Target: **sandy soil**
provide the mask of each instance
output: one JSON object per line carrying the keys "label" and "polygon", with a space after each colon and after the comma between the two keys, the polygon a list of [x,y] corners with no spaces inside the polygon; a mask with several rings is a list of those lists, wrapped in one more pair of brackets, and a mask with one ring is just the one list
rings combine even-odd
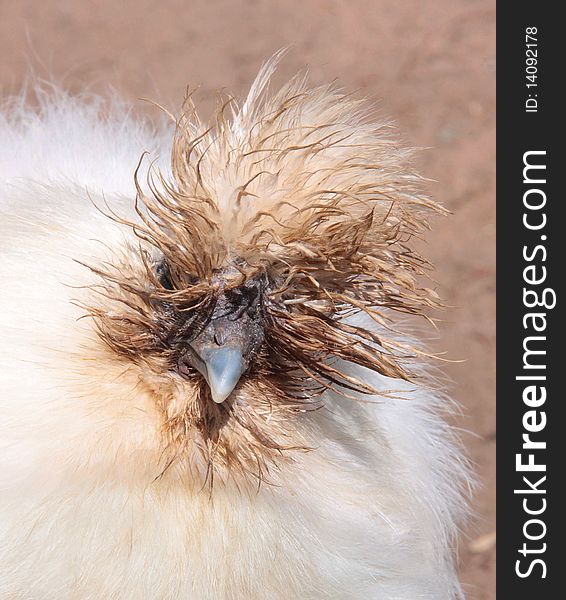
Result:
{"label": "sandy soil", "polygon": [[461,547],[461,575],[471,600],[495,599],[495,552],[492,534],[495,527],[495,298],[495,116],[495,4],[493,0],[347,0],[266,1],[262,0],[139,0],[108,1],[0,0],[0,92],[4,95],[19,90],[31,68],[42,77],[54,78],[75,91],[87,86],[103,92],[111,85],[143,111],[149,108],[135,99],[145,96],[177,108],[187,83],[202,85],[198,97],[205,112],[211,108],[215,90],[225,88],[242,94],[263,60],[284,45],[292,48],[278,75],[281,81],[308,64],[313,83],[337,79],[344,87],[378,99],[382,112],[396,119],[409,143],[428,149],[422,153],[421,172],[437,181],[431,187],[432,194],[455,214],[438,222],[425,250],[437,265],[436,278],[445,301],[454,308],[445,313],[434,348],[447,351],[447,357],[466,361],[447,365],[445,369],[454,382],[454,392],[466,412],[458,425],[478,435],[464,435],[482,485],[473,502],[477,513]]}

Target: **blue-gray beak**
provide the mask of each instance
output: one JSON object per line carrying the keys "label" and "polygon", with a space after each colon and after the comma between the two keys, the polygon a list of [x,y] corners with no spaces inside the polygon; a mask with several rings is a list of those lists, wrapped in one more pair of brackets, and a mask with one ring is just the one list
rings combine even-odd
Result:
{"label": "blue-gray beak", "polygon": [[[231,290],[229,297],[225,294],[218,297],[213,312],[202,327],[188,343],[189,348],[181,355],[178,363],[181,374],[190,375],[191,371],[188,367],[196,368],[207,382],[213,401],[218,404],[224,402],[233,392],[242,376],[253,363],[254,358],[264,340],[264,332],[260,307],[260,299],[259,282],[252,281],[247,287]],[[190,321],[190,331],[193,325]]]}
{"label": "blue-gray beak", "polygon": [[197,367],[205,378],[210,388],[212,399],[217,403],[221,403],[228,398],[238,383],[239,379],[246,369],[245,361],[239,348],[232,346],[223,346],[219,347],[210,347],[203,351],[200,356],[202,363]]}

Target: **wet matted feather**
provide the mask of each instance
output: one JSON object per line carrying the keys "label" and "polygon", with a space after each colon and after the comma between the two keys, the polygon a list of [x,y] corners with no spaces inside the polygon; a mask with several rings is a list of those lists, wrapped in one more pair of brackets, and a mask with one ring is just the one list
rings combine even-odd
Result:
{"label": "wet matted feather", "polygon": [[[344,373],[339,366],[350,361],[391,378],[410,379],[414,349],[403,346],[388,334],[392,312],[424,315],[428,308],[440,305],[436,293],[421,284],[430,265],[410,247],[410,240],[427,229],[430,214],[444,210],[422,193],[422,180],[411,168],[412,151],[401,145],[390,123],[372,120],[369,103],[350,97],[333,86],[311,88],[298,76],[273,95],[267,90],[273,63],[266,65],[241,108],[232,99],[221,99],[214,123],[205,126],[199,121],[190,93],[175,124],[170,177],[150,167],[147,183],[139,180],[139,164],[135,174],[137,220],[133,222],[113,213],[107,215],[135,233],[136,242],[117,250],[111,263],[87,265],[101,278],[99,300],[88,306],[101,337],[114,352],[143,367],[143,381],[153,389],[164,414],[164,433],[174,460],[184,455],[192,443],[201,450],[207,471],[236,468],[258,476],[289,454],[281,451],[306,447],[298,425],[301,413],[319,408],[321,392],[330,387],[348,396],[353,391],[374,394],[372,387]],[[220,298],[234,296],[235,311],[250,293],[263,324],[263,343],[254,352],[254,359],[228,402],[215,406],[201,376],[196,371],[180,379],[177,366],[181,346],[210,319]],[[376,328],[354,326],[351,317],[360,311],[372,317]]]}

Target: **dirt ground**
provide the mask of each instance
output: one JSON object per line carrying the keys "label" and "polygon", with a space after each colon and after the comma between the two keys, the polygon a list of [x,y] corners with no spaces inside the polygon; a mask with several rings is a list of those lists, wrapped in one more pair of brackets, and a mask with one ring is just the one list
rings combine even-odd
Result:
{"label": "dirt ground", "polygon": [[476,516],[461,547],[461,576],[470,600],[495,599],[495,506],[495,32],[495,0],[295,0],[124,0],[120,1],[70,0],[0,0],[0,91],[3,96],[18,90],[31,69],[43,78],[52,78],[77,91],[86,86],[104,93],[111,85],[141,110],[150,110],[136,98],[149,97],[170,107],[178,107],[186,85],[201,84],[198,98],[205,113],[211,109],[215,91],[223,88],[242,94],[263,61],[283,45],[292,47],[277,76],[282,81],[307,65],[314,84],[336,79],[346,88],[379,100],[380,111],[396,120],[409,143],[423,148],[421,172],[435,181],[430,192],[455,214],[436,222],[425,251],[436,264],[439,290],[451,308],[445,314],[433,347],[462,362],[446,365],[445,370],[454,382],[454,393],[465,409],[458,425],[475,433],[463,435],[482,484],[474,500]]}

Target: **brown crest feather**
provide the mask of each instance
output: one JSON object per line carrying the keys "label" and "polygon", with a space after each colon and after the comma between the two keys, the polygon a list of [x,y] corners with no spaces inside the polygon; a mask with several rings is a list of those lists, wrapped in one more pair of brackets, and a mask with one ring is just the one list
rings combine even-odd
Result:
{"label": "brown crest feather", "polygon": [[[166,466],[198,447],[202,457],[200,472],[242,472],[262,478],[282,457],[282,450],[307,447],[297,424],[300,413],[321,407],[321,392],[330,387],[349,396],[375,393],[371,386],[344,373],[341,365],[352,362],[392,378],[410,379],[411,350],[395,342],[390,323],[391,311],[419,315],[440,304],[434,292],[419,283],[430,265],[407,244],[428,228],[428,215],[444,210],[421,193],[421,179],[410,169],[411,152],[401,146],[388,123],[370,122],[366,103],[349,97],[333,87],[308,88],[303,79],[296,78],[270,97],[259,82],[241,110],[231,100],[221,103],[214,126],[204,127],[197,118],[190,94],[177,121],[171,155],[171,177],[150,169],[146,187],[139,180],[140,164],[136,170],[136,220],[110,215],[133,232],[138,241],[119,253],[112,264],[89,266],[101,278],[104,300],[89,307],[101,337],[116,354],[144,367],[145,376],[163,411],[163,431],[170,453]],[[199,313],[220,293],[261,276],[267,281],[263,308],[266,343],[232,399],[219,406],[211,402],[202,379],[196,373],[193,382],[180,381],[171,370],[175,350],[168,345],[168,334],[174,326],[171,310]],[[347,317],[363,311],[376,322],[375,330],[355,327]],[[155,272],[159,260],[168,265],[172,289],[165,289]]]}

